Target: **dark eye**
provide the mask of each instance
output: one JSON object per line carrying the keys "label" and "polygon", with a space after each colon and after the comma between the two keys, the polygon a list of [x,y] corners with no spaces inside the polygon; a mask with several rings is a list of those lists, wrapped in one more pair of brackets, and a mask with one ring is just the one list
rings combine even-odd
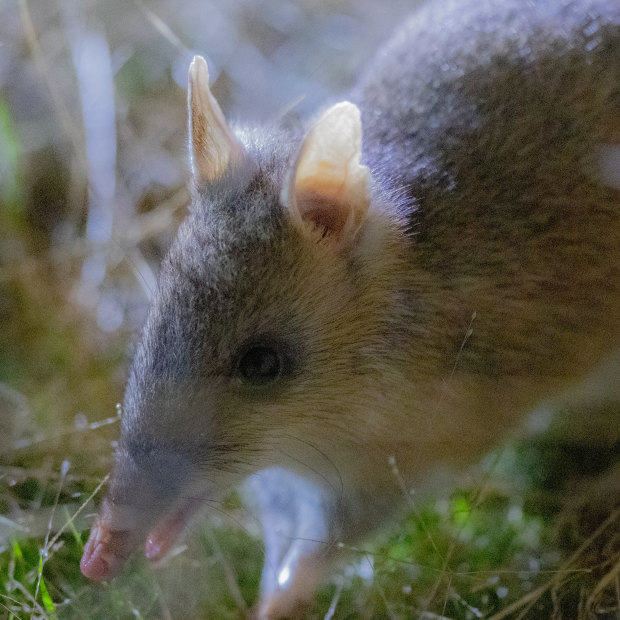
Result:
{"label": "dark eye", "polygon": [[280,376],[282,369],[282,363],[280,355],[274,348],[264,345],[253,345],[245,351],[239,361],[237,370],[239,375],[243,381],[256,385],[262,385],[273,381]]}

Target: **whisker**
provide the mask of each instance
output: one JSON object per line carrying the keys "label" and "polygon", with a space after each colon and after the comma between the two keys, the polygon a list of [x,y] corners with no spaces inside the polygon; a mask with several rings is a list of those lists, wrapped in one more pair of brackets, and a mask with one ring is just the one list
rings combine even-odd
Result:
{"label": "whisker", "polygon": [[302,439],[291,434],[283,434],[283,436],[303,444],[316,452],[331,466],[337,477],[339,483],[338,488],[323,474],[302,461],[286,453],[282,450],[279,450],[281,453],[302,465],[325,481],[336,494],[340,497],[342,497],[344,489],[344,484],[341,473],[339,469],[331,458],[325,452],[309,441]]}

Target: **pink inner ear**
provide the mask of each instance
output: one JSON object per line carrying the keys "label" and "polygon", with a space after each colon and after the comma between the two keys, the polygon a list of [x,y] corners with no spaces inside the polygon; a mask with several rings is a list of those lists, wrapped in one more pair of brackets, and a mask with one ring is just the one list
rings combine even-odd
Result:
{"label": "pink inner ear", "polygon": [[314,227],[323,231],[323,236],[332,235],[338,238],[345,227],[349,210],[346,205],[339,204],[336,200],[310,190],[304,190],[296,194],[296,201],[297,207],[302,217],[302,221],[311,223]]}

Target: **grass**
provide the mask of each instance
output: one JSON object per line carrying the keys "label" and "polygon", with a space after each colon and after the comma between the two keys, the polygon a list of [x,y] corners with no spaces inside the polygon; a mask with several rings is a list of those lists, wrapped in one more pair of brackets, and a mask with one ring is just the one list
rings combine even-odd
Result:
{"label": "grass", "polygon": [[[522,464],[516,451],[511,447],[493,461],[495,471],[504,469],[504,476],[487,477],[484,486],[454,492],[448,497],[417,502],[397,523],[357,548],[342,548],[342,560],[329,583],[318,592],[308,618],[494,618],[593,618],[610,620],[619,614],[620,510],[614,511],[595,528],[593,524],[579,545],[569,552],[559,544],[557,515],[542,514],[540,504],[528,503],[508,488],[505,473],[517,474]],[[16,502],[25,508],[23,515],[32,518],[43,511],[47,524],[39,536],[28,535],[23,524],[14,524],[13,535],[4,538],[0,561],[0,617],[20,619],[97,618],[244,618],[256,601],[262,558],[261,541],[252,533],[229,523],[248,521],[242,505],[230,501],[231,522],[216,515],[199,527],[159,566],[150,566],[141,557],[134,557],[121,578],[94,587],[81,576],[78,566],[86,535],[82,513],[91,507],[86,498],[99,490],[72,476],[66,460],[47,483],[31,478],[11,486],[4,472],[2,494],[5,503]]]}

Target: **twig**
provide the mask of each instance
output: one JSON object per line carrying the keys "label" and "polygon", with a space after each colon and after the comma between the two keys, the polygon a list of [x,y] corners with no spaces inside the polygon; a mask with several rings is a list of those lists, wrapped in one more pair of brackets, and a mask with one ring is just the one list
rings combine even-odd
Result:
{"label": "twig", "polygon": [[58,539],[69,525],[72,524],[75,519],[84,509],[88,503],[100,490],[103,486],[109,479],[109,474],[107,474],[102,480],[99,484],[80,507],[65,523],[58,531],[52,540],[49,544],[50,548],[55,544]]}
{"label": "twig", "polygon": [[592,543],[598,537],[612,524],[620,517],[620,508],[611,514],[595,531],[567,560],[547,583],[523,596],[500,612],[490,617],[488,620],[501,620],[507,617],[512,613],[525,607],[523,613],[527,612],[535,602],[541,596],[549,589],[559,584],[562,575],[572,571],[568,569]]}
{"label": "twig", "polygon": [[208,530],[208,534],[209,540],[213,548],[218,560],[224,572],[224,577],[230,592],[239,610],[245,615],[247,615],[248,609],[247,604],[242,595],[237,582],[237,577],[233,568],[226,558],[220,546],[211,530]]}
{"label": "twig", "polygon": [[45,57],[40,47],[36,33],[27,4],[27,0],[19,0],[20,13],[24,28],[27,42],[40,75],[46,87],[55,110],[58,116],[64,132],[70,139],[74,152],[74,163],[79,168],[81,176],[85,176],[85,170],[83,164],[83,150],[79,133],[75,129],[75,124],[61,96],[57,85],[50,77],[52,73],[44,60]]}

